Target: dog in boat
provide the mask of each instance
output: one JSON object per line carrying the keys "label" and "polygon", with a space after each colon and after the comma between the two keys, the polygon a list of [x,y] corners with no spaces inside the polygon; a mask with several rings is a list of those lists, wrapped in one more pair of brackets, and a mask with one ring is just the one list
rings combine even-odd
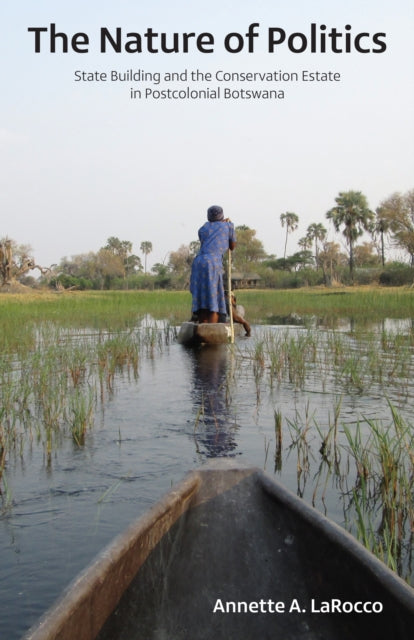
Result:
{"label": "dog in boat", "polygon": [[[233,322],[241,324],[244,328],[246,333],[245,332],[246,337],[251,335],[251,326],[244,317],[245,311],[243,306],[237,304],[237,300],[233,293],[231,295],[232,312]],[[191,322],[198,322],[198,317],[196,312],[192,312]],[[227,319],[224,314],[219,314],[219,322],[226,322]],[[226,304],[228,315],[230,314],[229,310],[228,295],[226,291]]]}
{"label": "dog in boat", "polygon": [[[231,292],[231,301],[233,322],[241,324],[245,330],[245,335],[250,337],[251,333],[251,329],[250,325],[247,321],[244,316],[245,315],[245,311],[243,306],[237,304],[237,300],[234,294]],[[226,303],[228,314],[230,314],[229,307],[228,296],[226,292]]]}

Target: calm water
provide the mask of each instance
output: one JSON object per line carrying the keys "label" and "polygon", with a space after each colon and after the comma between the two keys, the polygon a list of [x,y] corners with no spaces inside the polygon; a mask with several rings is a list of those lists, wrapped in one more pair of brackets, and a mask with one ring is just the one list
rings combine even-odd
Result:
{"label": "calm water", "polygon": [[[347,394],[331,379],[323,379],[318,368],[309,374],[302,389],[285,379],[270,386],[266,369],[259,371],[252,366],[254,341],[265,329],[256,327],[251,338],[238,340],[234,353],[228,346],[189,350],[173,342],[152,356],[141,357],[137,378],[122,372],[117,375],[112,393],[107,391],[96,409],[94,428],[88,433],[84,447],[77,447],[70,437],[63,438],[49,461],[34,440],[22,458],[16,454],[7,464],[7,478],[12,504],[0,518],[1,571],[0,576],[0,639],[11,640],[21,637],[75,576],[113,537],[151,505],[189,470],[211,457],[232,456],[265,469],[310,502],[315,488],[310,479],[319,462],[320,437],[314,428],[309,431],[308,452],[313,467],[297,479],[298,452],[291,446],[293,435],[285,425],[307,421],[328,427],[341,394],[341,422],[355,425],[359,417],[382,418],[390,414],[383,386],[373,384],[364,394],[351,389]],[[316,494],[316,506],[340,524],[344,521],[343,507],[336,486],[329,486],[326,492]],[[413,388],[396,389],[388,389],[391,397],[408,419],[413,419]],[[276,463],[275,411],[280,411],[284,421],[283,457]],[[266,327],[275,333],[286,331],[286,327]],[[293,332],[306,331],[296,327]]]}

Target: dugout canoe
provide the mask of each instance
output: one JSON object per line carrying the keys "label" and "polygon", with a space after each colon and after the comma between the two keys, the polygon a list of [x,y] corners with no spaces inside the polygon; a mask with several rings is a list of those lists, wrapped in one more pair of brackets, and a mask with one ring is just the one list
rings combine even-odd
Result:
{"label": "dugout canoe", "polygon": [[[189,321],[183,323],[180,328],[177,338],[178,343],[189,346],[194,346],[202,344],[209,344],[213,345],[231,343],[231,330],[230,323],[198,323]],[[239,336],[243,331],[242,325],[234,324],[234,335]]]}
{"label": "dugout canoe", "polygon": [[252,639],[369,639],[412,638],[414,619],[414,590],[344,531],[258,469],[238,466],[234,463],[216,461],[186,475],[183,481],[109,546],[86,571],[74,581],[62,598],[26,636],[26,640],[203,640]]}

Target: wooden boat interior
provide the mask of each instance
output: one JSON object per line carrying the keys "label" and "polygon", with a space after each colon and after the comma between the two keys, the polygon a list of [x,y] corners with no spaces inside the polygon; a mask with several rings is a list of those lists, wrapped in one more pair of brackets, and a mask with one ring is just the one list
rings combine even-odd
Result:
{"label": "wooden boat interior", "polygon": [[[215,460],[190,474],[152,509],[115,540],[73,584],[56,605],[26,637],[31,640],[147,640],[173,639],[177,640],[258,639],[294,639],[411,638],[414,620],[414,591],[342,529],[256,468],[241,466],[234,460]],[[314,612],[311,607],[333,599],[343,602],[381,602],[384,611],[375,614]],[[267,612],[225,613],[220,609],[228,603],[257,603],[261,601],[284,603],[284,612]]]}

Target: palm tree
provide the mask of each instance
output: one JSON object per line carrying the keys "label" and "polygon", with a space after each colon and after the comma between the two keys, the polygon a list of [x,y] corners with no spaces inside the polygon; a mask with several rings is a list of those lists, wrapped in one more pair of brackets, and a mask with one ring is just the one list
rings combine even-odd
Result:
{"label": "palm tree", "polygon": [[356,239],[363,234],[364,230],[369,231],[374,217],[373,212],[369,209],[366,197],[360,191],[350,191],[346,192],[340,192],[335,201],[338,204],[326,213],[326,217],[332,221],[335,229],[338,232],[343,225],[343,234],[349,247],[349,262],[351,282],[353,283],[354,279],[354,244]]}
{"label": "palm tree", "polygon": [[310,240],[310,241],[315,243],[315,260],[317,269],[319,265],[319,246],[318,241],[323,242],[325,240],[327,232],[326,228],[320,223],[313,223],[307,227],[307,236]]}
{"label": "palm tree", "polygon": [[304,251],[306,251],[311,248],[312,244],[312,238],[311,238],[307,235],[298,240],[298,246]]}
{"label": "palm tree", "polygon": [[145,241],[141,243],[140,248],[141,251],[144,255],[144,272],[146,275],[147,271],[147,255],[152,252],[153,246],[152,248],[152,243],[148,241]]}
{"label": "palm tree", "polygon": [[287,241],[289,232],[292,232],[298,228],[299,217],[295,213],[289,212],[280,214],[280,219],[282,227],[286,225],[286,235],[284,253],[284,259],[286,259],[286,255]]}
{"label": "palm tree", "polygon": [[[390,229],[390,222],[383,214],[383,209],[381,206],[376,209],[376,218],[375,223],[373,229],[373,234],[380,233],[381,251],[381,256],[382,266],[386,265],[385,264],[384,240],[384,236]],[[375,241],[375,235],[374,238]]]}

